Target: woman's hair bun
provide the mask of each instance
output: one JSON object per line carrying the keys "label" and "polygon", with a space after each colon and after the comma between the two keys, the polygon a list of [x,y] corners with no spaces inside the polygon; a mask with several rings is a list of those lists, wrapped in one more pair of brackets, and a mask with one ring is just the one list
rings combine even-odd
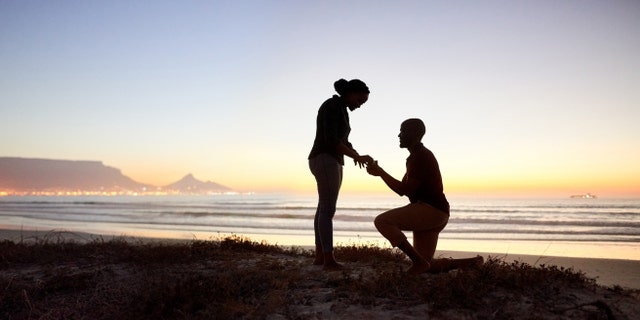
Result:
{"label": "woman's hair bun", "polygon": [[347,93],[348,91],[348,86],[349,84],[347,80],[341,78],[341,79],[338,80],[334,82],[334,88],[337,93],[341,95],[343,95]]}
{"label": "woman's hair bun", "polygon": [[342,79],[338,79],[334,84],[334,88],[337,93],[342,96],[349,93],[353,92],[364,93],[370,93],[369,89],[366,84],[362,81],[358,79],[353,79],[349,81]]}

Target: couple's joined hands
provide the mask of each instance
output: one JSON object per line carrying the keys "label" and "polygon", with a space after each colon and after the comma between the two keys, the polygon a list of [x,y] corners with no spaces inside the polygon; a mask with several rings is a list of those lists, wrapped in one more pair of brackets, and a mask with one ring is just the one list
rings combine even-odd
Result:
{"label": "couple's joined hands", "polygon": [[362,155],[354,159],[354,164],[359,165],[360,168],[366,167],[368,173],[374,176],[380,176],[382,169],[378,164],[378,162],[374,160],[371,156],[367,155]]}
{"label": "couple's joined hands", "polygon": [[360,155],[355,158],[354,159],[354,164],[360,166],[358,167],[362,168],[367,166],[374,161],[372,157],[368,155]]}

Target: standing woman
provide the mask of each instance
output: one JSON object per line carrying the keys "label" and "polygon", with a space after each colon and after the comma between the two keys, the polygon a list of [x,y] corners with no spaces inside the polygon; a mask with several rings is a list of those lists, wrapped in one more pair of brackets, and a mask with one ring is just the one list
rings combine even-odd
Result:
{"label": "standing woman", "polygon": [[333,226],[332,222],[336,209],[337,200],[343,177],[344,154],[353,159],[355,164],[362,168],[366,163],[373,161],[369,155],[359,155],[348,140],[348,136],[351,131],[347,109],[353,111],[361,107],[368,99],[370,90],[365,83],[358,79],[349,80],[341,79],[334,83],[334,88],[338,94],[325,101],[319,109],[316,122],[316,133],[314,143],[308,158],[310,169],[316,180],[319,199],[314,221],[316,254],[314,261],[314,265],[323,265],[323,270],[335,270],[343,267],[336,261],[333,254]]}

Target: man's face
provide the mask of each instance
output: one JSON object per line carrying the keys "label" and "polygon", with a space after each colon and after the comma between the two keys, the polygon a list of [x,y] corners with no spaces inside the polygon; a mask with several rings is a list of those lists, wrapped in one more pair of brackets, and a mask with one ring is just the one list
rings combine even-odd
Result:
{"label": "man's face", "polygon": [[412,140],[413,142],[411,131],[409,127],[407,125],[403,124],[402,126],[401,124],[400,132],[398,136],[399,138],[400,148],[408,148],[411,144]]}

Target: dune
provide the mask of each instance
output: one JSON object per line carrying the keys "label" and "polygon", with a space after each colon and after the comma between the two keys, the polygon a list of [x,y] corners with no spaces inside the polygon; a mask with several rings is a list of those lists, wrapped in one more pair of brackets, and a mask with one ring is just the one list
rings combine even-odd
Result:
{"label": "dune", "polygon": [[[396,250],[354,245],[336,247],[336,256],[345,266],[343,271],[327,272],[312,264],[312,251],[299,247],[285,248],[263,242],[259,243],[238,236],[205,241],[194,240],[184,241],[111,237],[75,233],[11,231],[0,231],[0,250],[2,257],[0,268],[0,318],[106,318],[215,318],[306,319],[347,318],[356,319],[511,319],[515,318],[574,319],[596,318],[611,319],[632,319],[640,313],[640,291],[633,277],[594,278],[576,268],[599,265],[619,271],[636,265],[632,262],[609,260],[522,256],[491,257],[486,255],[484,264],[470,269],[414,276],[405,273],[409,261]],[[439,252],[440,257],[469,257],[473,253]],[[604,279],[614,285],[602,285]]]}

